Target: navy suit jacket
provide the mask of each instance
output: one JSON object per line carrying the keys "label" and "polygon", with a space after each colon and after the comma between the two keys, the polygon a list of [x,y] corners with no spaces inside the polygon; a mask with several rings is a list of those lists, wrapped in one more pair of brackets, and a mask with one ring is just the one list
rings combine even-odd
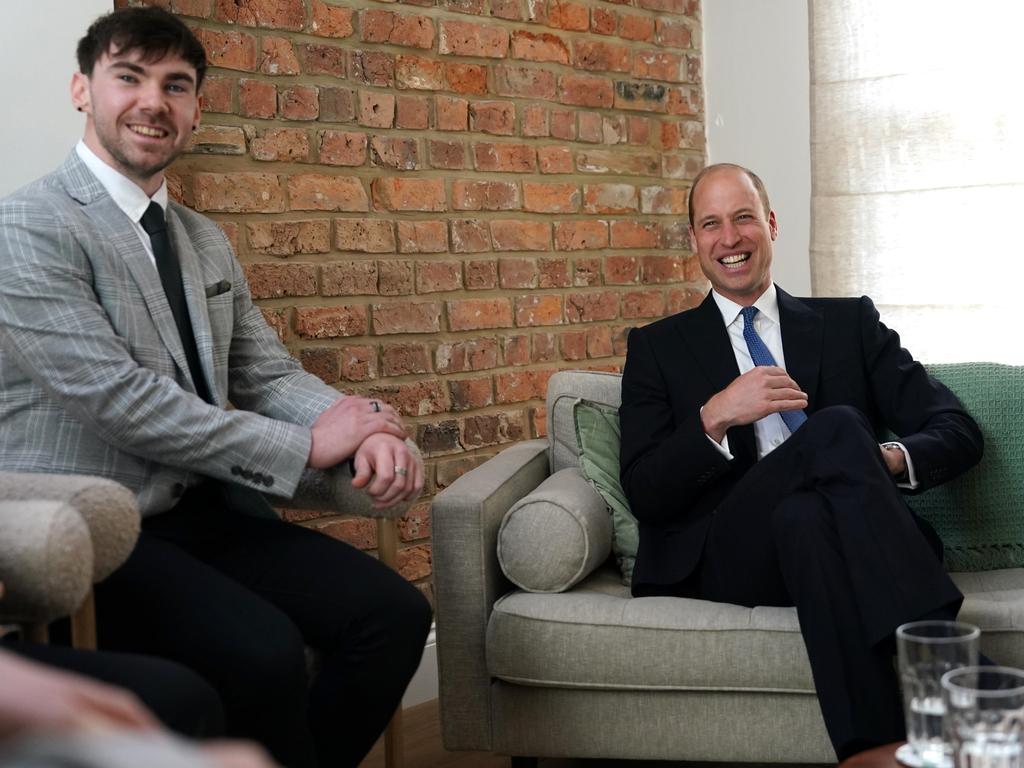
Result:
{"label": "navy suit jacket", "polygon": [[[715,508],[757,459],[753,425],[734,427],[727,432],[733,460],[728,460],[709,442],[700,419],[699,408],[740,374],[718,306],[710,295],[697,307],[630,332],[622,385],[621,424],[621,481],[640,526],[639,548],[633,578],[633,594],[669,592],[692,572],[699,561],[709,523]],[[909,450],[919,484],[916,493],[955,477],[980,460],[983,442],[980,430],[955,396],[902,348],[897,334],[883,325],[870,298],[796,298],[777,290],[786,370],[808,395],[808,415],[831,405],[855,406],[867,416],[881,442],[890,429]]]}

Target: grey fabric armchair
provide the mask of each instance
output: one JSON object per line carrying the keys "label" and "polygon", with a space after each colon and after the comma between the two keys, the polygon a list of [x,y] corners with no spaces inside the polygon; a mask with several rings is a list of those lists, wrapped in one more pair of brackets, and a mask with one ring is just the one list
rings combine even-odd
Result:
{"label": "grey fabric armchair", "polygon": [[95,648],[96,642],[92,586],[112,573],[129,555],[139,533],[139,515],[134,495],[118,483],[100,478],[80,476],[0,472],[0,580],[5,584],[5,597],[0,603],[0,623],[21,625],[32,640],[46,641],[46,624],[61,616],[72,616],[72,644],[81,648]]}
{"label": "grey fabric armchair", "polygon": [[[617,408],[621,399],[618,374],[561,371],[551,378],[547,395],[548,438],[515,444],[461,477],[435,498],[432,515],[442,735],[446,749],[494,751],[523,758],[566,757],[739,762],[828,763],[836,759],[824,728],[794,608],[740,606],[669,597],[632,598],[612,558],[561,592],[529,592],[515,586],[503,572],[498,554],[501,523],[511,508],[561,472],[574,477],[580,461],[572,409],[579,398]],[[986,434],[986,460],[966,478],[971,489],[932,501],[932,512],[976,524],[999,513],[1014,532],[1024,531],[1012,517],[1024,501],[1024,448],[1018,438],[1024,426],[1024,369],[980,364],[947,367],[943,380],[962,396]],[[982,650],[1000,663],[1024,667],[1024,567],[1001,567],[952,574],[966,598],[960,617],[982,627]],[[608,528],[588,524],[594,489],[576,482],[563,486],[578,496],[578,504],[564,504],[577,526],[593,539]],[[968,397],[953,381],[985,383]]]}
{"label": "grey fabric armchair", "polygon": [[[82,476],[0,472],[0,625],[19,625],[31,641],[46,642],[48,623],[63,616],[71,616],[72,645],[86,649],[96,649],[95,609],[92,588],[125,562],[139,536],[140,518],[134,494],[122,485],[106,479]],[[344,464],[327,471],[306,470],[294,497],[288,500],[267,496],[267,504],[253,504],[254,511],[273,515],[269,505],[286,504],[300,508],[376,518],[380,561],[397,570],[398,520],[413,504],[407,501],[385,509],[375,509],[368,495],[352,487],[350,469]],[[384,734],[387,768],[401,764],[401,714],[399,710]],[[406,442],[417,457],[420,451],[411,440]],[[242,503],[255,501],[251,498],[241,499]]]}

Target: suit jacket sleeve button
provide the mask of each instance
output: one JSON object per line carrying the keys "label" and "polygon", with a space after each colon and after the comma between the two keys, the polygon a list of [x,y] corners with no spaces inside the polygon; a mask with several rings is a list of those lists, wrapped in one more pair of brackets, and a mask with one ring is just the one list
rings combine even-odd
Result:
{"label": "suit jacket sleeve button", "polygon": [[240,466],[236,465],[230,468],[231,474],[237,476],[242,474],[242,470]]}
{"label": "suit jacket sleeve button", "polygon": [[263,481],[266,486],[269,487],[273,486],[274,482],[274,478],[270,476],[265,476]]}

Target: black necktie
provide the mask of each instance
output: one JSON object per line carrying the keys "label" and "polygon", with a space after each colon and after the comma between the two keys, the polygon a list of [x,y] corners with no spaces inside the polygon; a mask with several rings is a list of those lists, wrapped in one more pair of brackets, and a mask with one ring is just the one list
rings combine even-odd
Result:
{"label": "black necktie", "polygon": [[154,257],[162,284],[176,324],[185,353],[190,373],[197,392],[205,401],[212,402],[201,367],[192,327],[185,298],[179,262],[171,247],[169,239],[163,210],[159,204],[151,202],[141,219],[141,225],[150,236]]}

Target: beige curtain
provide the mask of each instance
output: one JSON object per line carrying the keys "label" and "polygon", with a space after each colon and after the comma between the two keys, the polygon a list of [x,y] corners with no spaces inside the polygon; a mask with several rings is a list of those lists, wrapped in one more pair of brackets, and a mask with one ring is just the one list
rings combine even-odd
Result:
{"label": "beige curtain", "polygon": [[1013,0],[938,1],[934,0],[810,0],[812,191],[811,267],[814,295],[826,296],[870,295],[876,302],[886,323],[900,332],[905,346],[923,361],[988,360],[1024,364],[1024,342],[1014,316],[1024,292],[1024,3]]}

